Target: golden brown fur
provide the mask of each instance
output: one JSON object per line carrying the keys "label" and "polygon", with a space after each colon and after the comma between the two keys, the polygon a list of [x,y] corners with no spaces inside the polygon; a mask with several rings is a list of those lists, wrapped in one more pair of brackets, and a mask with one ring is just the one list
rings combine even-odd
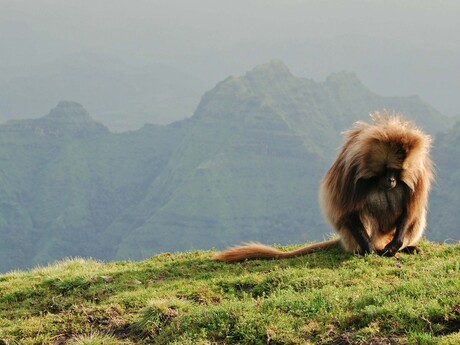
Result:
{"label": "golden brown fur", "polygon": [[[356,122],[354,128],[344,133],[345,141],[335,161],[325,176],[321,184],[319,196],[321,208],[324,215],[338,234],[345,251],[362,254],[376,252],[381,255],[392,255],[405,248],[411,251],[422,235],[426,224],[426,214],[428,203],[428,194],[433,176],[433,169],[429,154],[431,138],[420,130],[397,115],[390,115],[387,111],[382,114],[376,112],[371,115],[374,123]],[[239,261],[252,258],[277,258],[290,257],[307,254],[320,249],[336,245],[339,240],[332,240],[307,246],[291,252],[282,252],[272,248],[254,243],[229,249],[216,255],[214,259],[224,261]]]}
{"label": "golden brown fur", "polygon": [[244,245],[232,247],[214,256],[215,260],[230,262],[235,262],[253,258],[266,259],[270,259],[289,258],[308,254],[340,243],[339,239],[317,243],[287,252],[280,251],[274,248],[258,243],[248,243]]}

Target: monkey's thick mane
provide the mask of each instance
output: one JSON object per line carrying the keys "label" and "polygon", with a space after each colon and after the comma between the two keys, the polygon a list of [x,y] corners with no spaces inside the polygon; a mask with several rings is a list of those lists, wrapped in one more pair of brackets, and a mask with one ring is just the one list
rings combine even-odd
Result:
{"label": "monkey's thick mane", "polygon": [[[321,192],[323,209],[329,208],[323,205],[334,205],[332,209],[347,212],[355,209],[361,195],[358,189],[360,179],[368,179],[374,177],[377,171],[384,169],[389,165],[396,165],[395,167],[400,173],[400,178],[412,192],[419,190],[428,191],[430,183],[433,177],[431,161],[428,154],[431,143],[431,138],[410,122],[403,120],[400,114],[391,113],[385,111],[371,113],[372,123],[368,123],[361,121],[356,122],[353,128],[343,133],[345,141],[335,161],[326,175],[324,181],[324,186],[327,186],[327,191]],[[423,183],[423,189],[418,185]],[[330,217],[335,218],[334,213]]]}
{"label": "monkey's thick mane", "polygon": [[[396,165],[396,169],[401,170],[401,180],[414,192],[421,173],[432,170],[431,161],[427,159],[431,144],[431,138],[418,128],[412,123],[402,119],[401,115],[397,114],[392,114],[387,111],[382,112],[375,112],[370,115],[374,124],[370,124],[360,121],[356,122],[354,128],[343,133],[347,141],[343,147],[344,167],[345,175],[350,176],[354,173],[355,182],[360,178],[372,178],[373,172],[370,168],[369,161],[385,162],[390,165]],[[390,155],[395,153],[399,149],[403,158],[399,163],[391,159]]]}

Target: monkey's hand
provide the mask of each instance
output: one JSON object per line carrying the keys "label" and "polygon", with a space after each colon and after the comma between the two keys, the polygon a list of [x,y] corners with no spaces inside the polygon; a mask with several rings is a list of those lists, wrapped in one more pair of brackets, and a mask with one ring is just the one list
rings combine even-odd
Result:
{"label": "monkey's hand", "polygon": [[377,251],[377,252],[380,256],[384,256],[391,257],[395,255],[400,249],[402,245],[403,244],[398,241],[392,241],[382,250]]}

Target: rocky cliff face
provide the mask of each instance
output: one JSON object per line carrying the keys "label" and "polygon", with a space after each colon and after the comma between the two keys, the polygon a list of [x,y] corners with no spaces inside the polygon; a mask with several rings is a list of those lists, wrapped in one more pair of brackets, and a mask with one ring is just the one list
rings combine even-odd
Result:
{"label": "rocky cliff face", "polygon": [[386,109],[401,112],[432,133],[447,129],[448,122],[441,114],[415,96],[409,97],[382,97],[370,91],[353,72],[340,72],[332,74],[322,83],[292,75],[287,66],[281,60],[274,60],[266,64],[257,67],[240,77],[229,77],[204,95],[194,115],[194,120],[215,121],[222,119],[238,121],[272,121],[276,118],[287,126],[303,140],[307,149],[327,156],[334,154],[342,139],[336,134],[349,127],[357,120],[367,120],[369,112]]}

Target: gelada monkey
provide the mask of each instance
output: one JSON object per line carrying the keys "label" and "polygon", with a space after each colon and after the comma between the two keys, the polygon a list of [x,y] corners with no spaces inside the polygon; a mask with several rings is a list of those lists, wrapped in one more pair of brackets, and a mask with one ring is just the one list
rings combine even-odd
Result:
{"label": "gelada monkey", "polygon": [[426,224],[426,217],[430,184],[433,178],[433,165],[429,155],[431,138],[413,125],[403,120],[400,115],[392,115],[386,112],[370,114],[374,123],[356,122],[353,128],[344,133],[345,140],[334,163],[327,172],[322,181],[319,194],[320,205],[325,217],[332,225],[339,238],[309,245],[296,250],[285,252],[257,243],[250,243],[230,248],[217,254],[214,259],[219,261],[232,262],[258,258],[284,258],[304,255],[325,248],[341,244],[347,252],[361,254],[375,253],[386,256],[393,256],[399,251],[414,252],[419,250],[416,244],[423,234]]}

